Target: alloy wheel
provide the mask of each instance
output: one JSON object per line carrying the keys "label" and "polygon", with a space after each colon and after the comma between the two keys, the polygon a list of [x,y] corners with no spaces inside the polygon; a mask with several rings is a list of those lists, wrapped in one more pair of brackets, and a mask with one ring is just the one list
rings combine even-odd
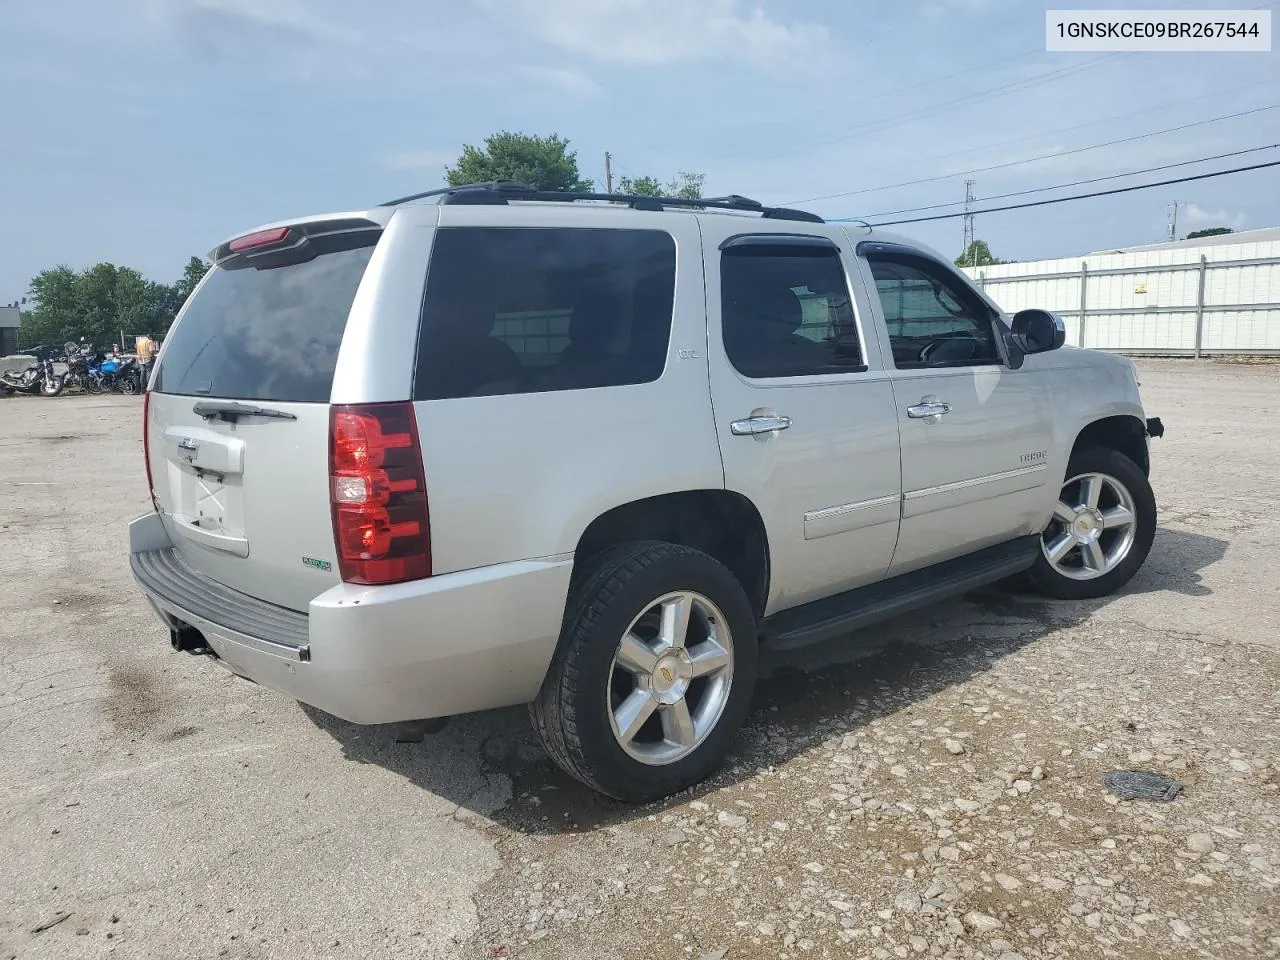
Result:
{"label": "alloy wheel", "polygon": [[1064,484],[1051,521],[1042,536],[1042,550],[1050,566],[1060,575],[1077,580],[1091,580],[1109,573],[1122,563],[1132,549],[1137,531],[1137,515],[1133,496],[1119,479],[1103,473],[1086,473],[1071,478]]}
{"label": "alloy wheel", "polygon": [[631,758],[653,766],[674,763],[691,754],[715,728],[728,701],[733,679],[733,639],[724,615],[710,599],[693,591],[669,593],[652,602],[633,622],[620,639],[610,671],[608,689],[610,726],[618,743]]}

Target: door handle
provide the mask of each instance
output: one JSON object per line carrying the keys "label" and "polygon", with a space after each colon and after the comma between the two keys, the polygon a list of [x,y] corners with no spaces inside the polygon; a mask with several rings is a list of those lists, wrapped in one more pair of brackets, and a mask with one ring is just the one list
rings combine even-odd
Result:
{"label": "door handle", "polygon": [[756,416],[731,422],[730,426],[731,434],[737,436],[756,435],[770,433],[789,428],[793,422],[791,417],[772,415],[770,416]]}
{"label": "door handle", "polygon": [[947,414],[951,411],[951,406],[948,402],[936,401],[928,401],[907,408],[908,417],[914,419],[928,419]]}

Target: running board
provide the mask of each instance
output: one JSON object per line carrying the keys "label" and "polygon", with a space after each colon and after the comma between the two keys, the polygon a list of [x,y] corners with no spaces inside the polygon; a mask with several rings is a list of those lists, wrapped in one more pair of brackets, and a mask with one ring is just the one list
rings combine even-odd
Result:
{"label": "running board", "polygon": [[1039,534],[1014,540],[920,570],[785,610],[766,618],[761,625],[762,642],[771,650],[791,650],[830,640],[923,606],[972,591],[1026,570],[1034,563],[1039,551]]}

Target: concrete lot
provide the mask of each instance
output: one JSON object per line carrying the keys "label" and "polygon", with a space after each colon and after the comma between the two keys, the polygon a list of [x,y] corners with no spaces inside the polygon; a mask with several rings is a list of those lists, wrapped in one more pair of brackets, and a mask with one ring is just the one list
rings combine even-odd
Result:
{"label": "concrete lot", "polygon": [[[0,960],[12,957],[771,957],[1243,957],[1280,955],[1280,578],[1274,561],[1280,540],[1280,365],[1149,361],[1141,364],[1144,397],[1170,430],[1152,449],[1161,527],[1149,562],[1125,594],[1103,602],[1057,605],[998,590],[928,610],[862,636],[859,659],[840,649],[809,656],[805,671],[776,666],[727,770],[704,788],[668,804],[634,809],[598,799],[554,771],[534,746],[521,710],[460,719],[421,745],[397,744],[388,729],[353,727],[231,677],[211,661],[169,653],[166,635],[131,588],[124,525],[147,508],[136,398],[0,399]],[[1115,803],[1097,785],[1106,770],[1132,766],[1169,771],[1188,785],[1172,804]]]}

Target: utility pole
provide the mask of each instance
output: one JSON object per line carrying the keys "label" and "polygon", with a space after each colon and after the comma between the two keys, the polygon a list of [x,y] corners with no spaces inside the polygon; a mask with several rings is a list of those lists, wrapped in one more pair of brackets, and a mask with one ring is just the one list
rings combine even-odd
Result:
{"label": "utility pole", "polygon": [[604,156],[605,162],[606,192],[613,193],[613,180],[611,162],[611,153],[606,151]]}
{"label": "utility pole", "polygon": [[963,223],[963,231],[962,254],[967,252],[971,254],[974,261],[972,265],[976,268],[976,249],[973,248],[974,240],[973,214],[971,212],[971,206],[974,200],[973,188],[976,181],[968,178],[965,182],[965,197]]}
{"label": "utility pole", "polygon": [[1169,241],[1175,241],[1178,239],[1177,232],[1177,211],[1180,206],[1186,206],[1185,202],[1176,202],[1170,205],[1169,228]]}

